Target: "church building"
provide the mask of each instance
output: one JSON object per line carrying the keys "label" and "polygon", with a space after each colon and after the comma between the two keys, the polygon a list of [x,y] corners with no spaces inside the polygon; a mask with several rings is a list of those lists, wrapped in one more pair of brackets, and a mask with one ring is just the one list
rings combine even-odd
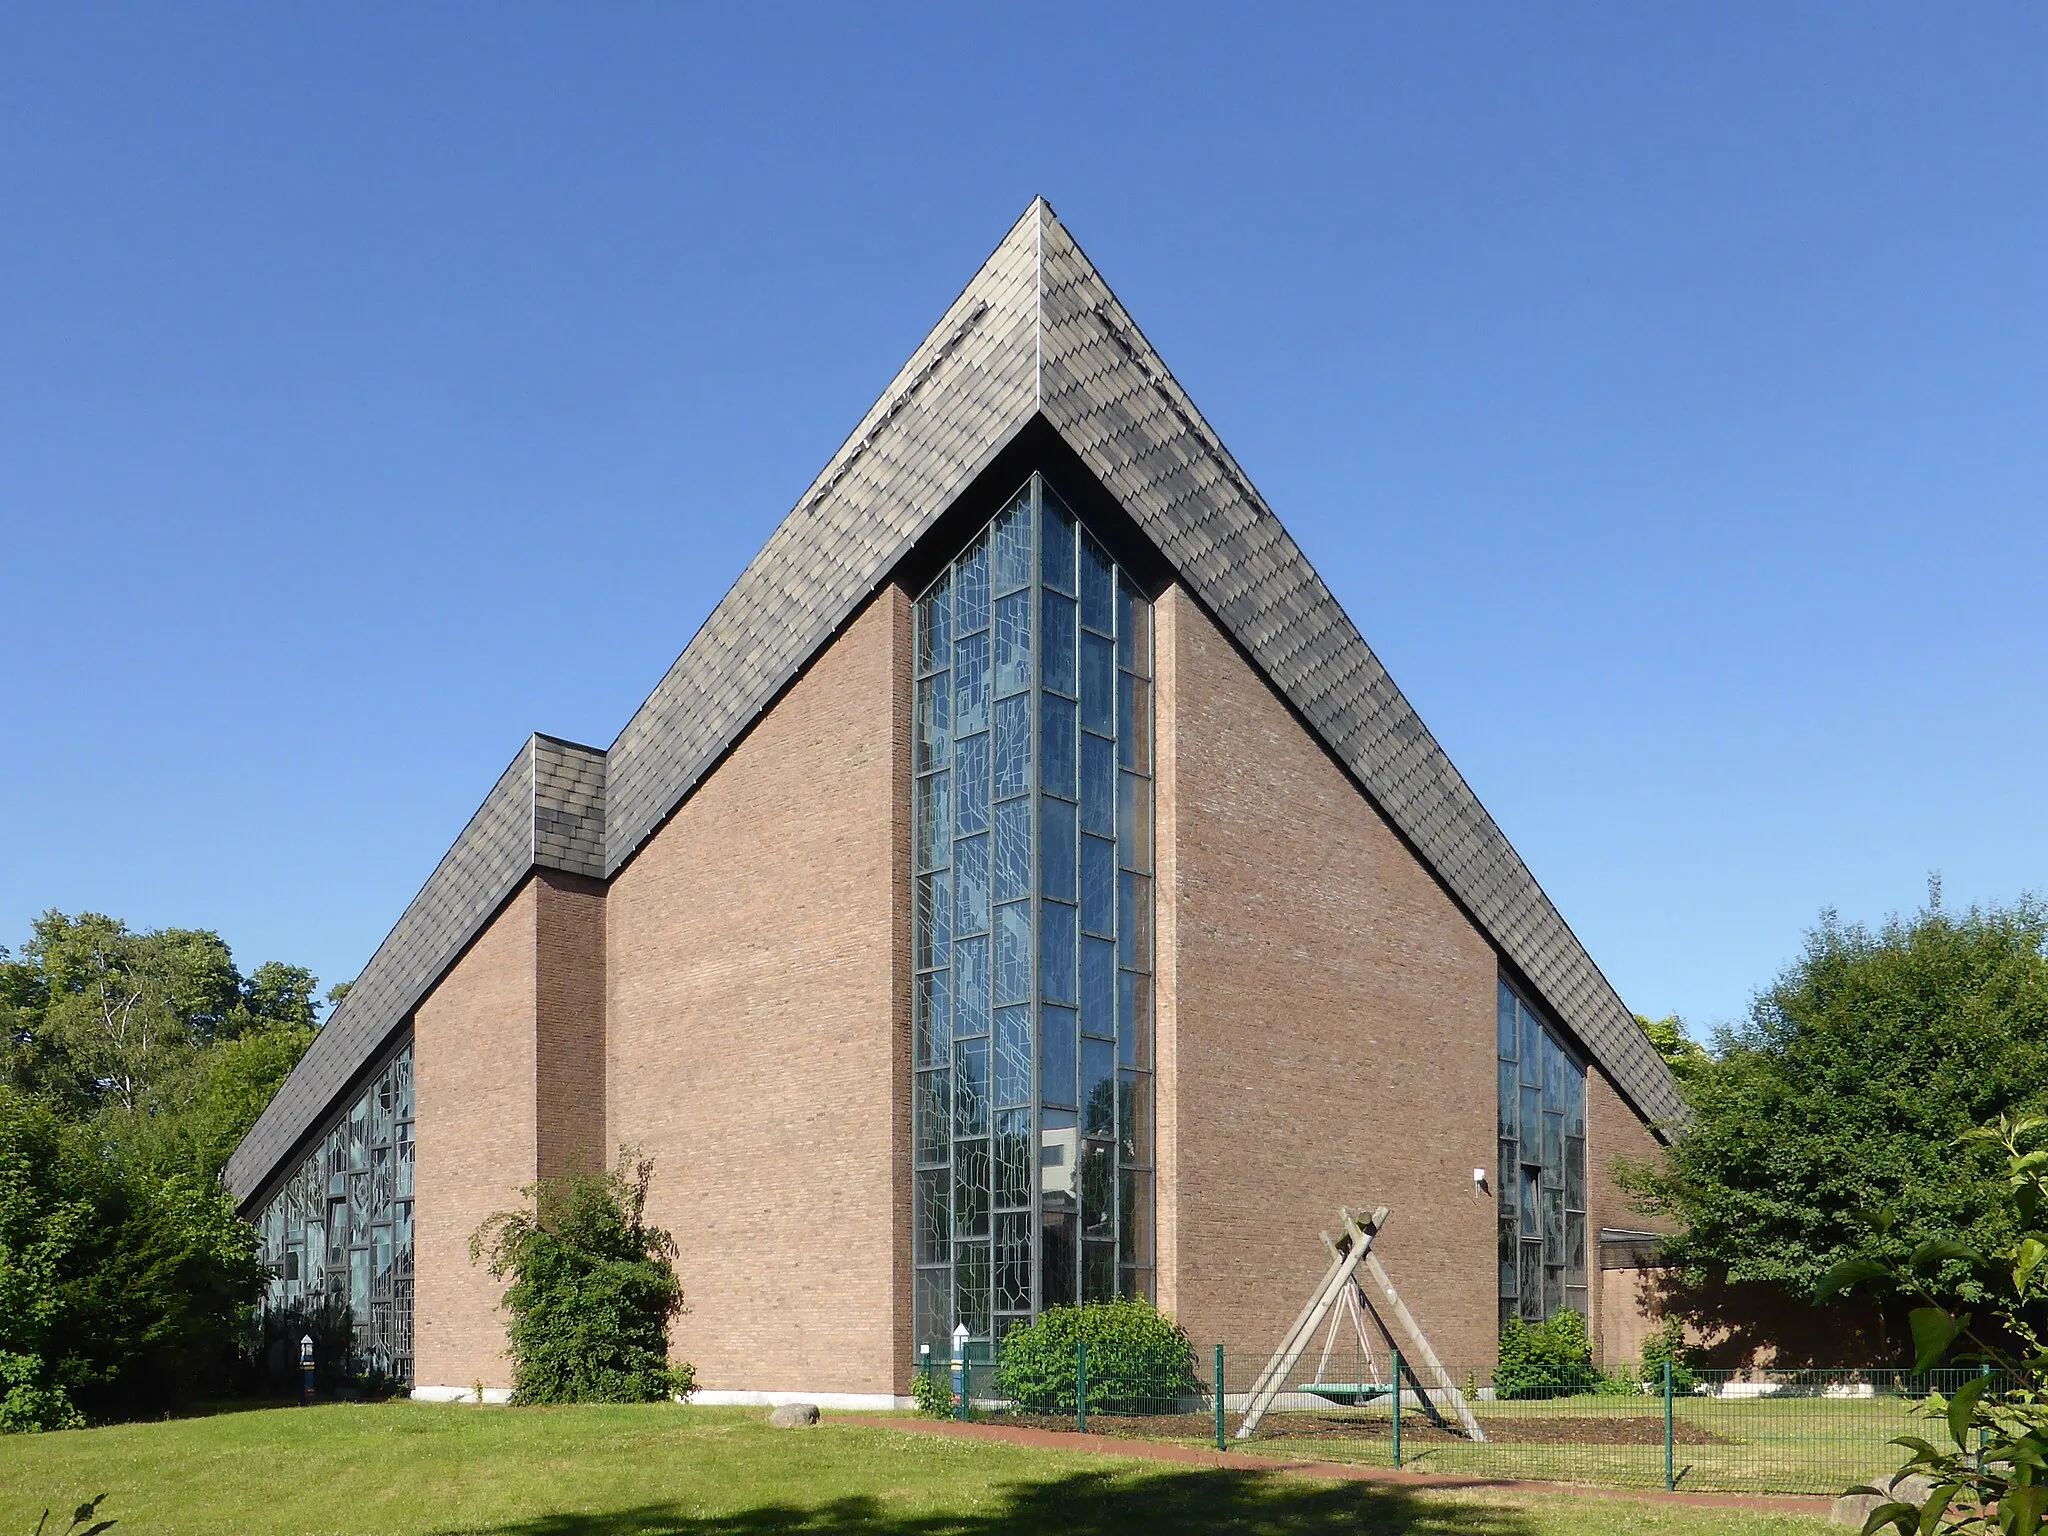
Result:
{"label": "church building", "polygon": [[1613,1159],[1648,1157],[1683,1111],[1670,1075],[1627,1009],[1312,567],[1050,208],[1033,202],[606,749],[534,734],[517,752],[227,1167],[229,1188],[260,1235],[275,1305],[332,1297],[354,1310],[362,1360],[435,1397],[510,1385],[500,1284],[468,1256],[471,1232],[536,1181],[601,1168],[628,1146],[654,1161],[648,1217],[674,1234],[688,1305],[673,1338],[709,1398],[883,1405],[906,1395],[920,1344],[942,1354],[957,1325],[983,1350],[1048,1306],[1122,1294],[1149,1297],[1196,1341],[1263,1356],[1309,1296],[1339,1206],[1392,1211],[1378,1248],[1440,1356],[1460,1371],[1489,1365],[1502,1321],[1579,1310],[1598,1335],[1635,1335],[1633,1268],[1602,1271],[1602,1240],[1637,1264]]}

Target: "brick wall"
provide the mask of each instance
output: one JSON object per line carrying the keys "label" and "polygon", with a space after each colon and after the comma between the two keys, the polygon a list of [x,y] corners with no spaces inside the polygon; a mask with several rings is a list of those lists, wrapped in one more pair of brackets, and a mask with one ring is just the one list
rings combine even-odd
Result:
{"label": "brick wall", "polygon": [[536,1132],[535,1165],[537,1177],[550,1178],[600,1171],[612,1158],[605,1141],[604,1072],[604,884],[595,879],[545,870],[536,875]]}
{"label": "brick wall", "polygon": [[468,1238],[488,1214],[515,1204],[535,1169],[535,1049],[537,882],[529,881],[483,932],[415,1013],[416,1115],[415,1380],[419,1385],[507,1387],[511,1378],[497,1302],[503,1288],[481,1267],[469,1263]]}
{"label": "brick wall", "polygon": [[908,1388],[908,877],[910,613],[907,597],[891,586],[864,610],[616,877],[606,900],[609,1143],[632,1142],[656,1160],[649,1215],[676,1235],[689,1308],[674,1341],[707,1389],[883,1392]]}
{"label": "brick wall", "polygon": [[1379,1250],[1415,1316],[1452,1369],[1490,1365],[1496,1336],[1494,1197],[1475,1191],[1470,1171],[1494,1162],[1495,952],[1202,611],[1177,588],[1160,602],[1161,677],[1162,825],[1163,932],[1161,1038],[1163,1242],[1161,1293],[1201,1348],[1222,1341],[1244,1362],[1273,1348],[1328,1261],[1316,1234],[1335,1227],[1338,1205],[1393,1212]]}
{"label": "brick wall", "polygon": [[1668,1223],[1647,1218],[1635,1211],[1613,1177],[1613,1164],[1618,1157],[1639,1163],[1659,1157],[1658,1143],[1597,1066],[1589,1070],[1587,1080],[1588,1144],[1587,1152],[1589,1262],[1594,1289],[1591,1322],[1602,1359],[1617,1362],[1638,1358],[1641,1342],[1654,1327],[1654,1286],[1649,1272],[1632,1269],[1600,1270],[1597,1240],[1601,1227],[1647,1230],[1663,1229]]}

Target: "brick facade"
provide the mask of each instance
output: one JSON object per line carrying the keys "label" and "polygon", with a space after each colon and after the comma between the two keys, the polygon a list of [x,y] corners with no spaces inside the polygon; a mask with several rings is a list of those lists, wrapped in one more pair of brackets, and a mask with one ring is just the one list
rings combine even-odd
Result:
{"label": "brick facade", "polygon": [[1617,1158],[1641,1164],[1659,1157],[1659,1145],[1646,1126],[1621,1098],[1603,1072],[1595,1066],[1587,1075],[1588,1147],[1587,1151],[1588,1217],[1593,1317],[1588,1320],[1601,1358],[1614,1363],[1638,1359],[1642,1341],[1655,1328],[1654,1271],[1634,1269],[1601,1269],[1597,1241],[1600,1228],[1644,1229],[1662,1226],[1635,1211],[1613,1175]]}
{"label": "brick facade", "polygon": [[421,1385],[509,1387],[510,1375],[498,1302],[502,1287],[469,1259],[469,1237],[489,1214],[515,1204],[535,1169],[535,1033],[538,882],[529,879],[417,1010],[414,1023],[416,1096],[415,1381]]}
{"label": "brick facade", "polygon": [[695,1365],[703,1388],[867,1393],[906,1390],[909,1347],[908,1172],[910,604],[892,585],[850,623],[615,879],[606,901],[609,1142],[634,1144],[656,1161],[649,1216],[675,1233],[689,1309],[674,1331],[675,1352]]}
{"label": "brick facade", "polygon": [[1380,1250],[1404,1297],[1447,1364],[1485,1368],[1495,1341],[1494,1196],[1475,1189],[1470,1171],[1494,1162],[1496,957],[1490,945],[1202,610],[1177,588],[1159,602],[1162,879],[1160,1028],[1162,1124],[1161,1296],[1202,1348],[1219,1341],[1245,1361],[1272,1349],[1328,1261],[1316,1234],[1335,1228],[1337,1207],[1392,1209]]}

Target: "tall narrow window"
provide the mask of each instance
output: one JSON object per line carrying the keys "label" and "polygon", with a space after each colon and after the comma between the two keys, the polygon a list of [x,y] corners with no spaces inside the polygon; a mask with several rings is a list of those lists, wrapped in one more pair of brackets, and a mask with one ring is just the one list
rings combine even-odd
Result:
{"label": "tall narrow window", "polygon": [[914,821],[914,1317],[917,1339],[942,1349],[960,1323],[983,1348],[1047,1306],[1153,1291],[1151,612],[1144,595],[1041,477],[1034,476],[917,600]]}
{"label": "tall narrow window", "polygon": [[1498,1241],[1500,1320],[1503,1327],[1511,1316],[1538,1323],[1567,1308],[1588,1317],[1585,1068],[1551,1025],[1504,980],[1498,985]]}

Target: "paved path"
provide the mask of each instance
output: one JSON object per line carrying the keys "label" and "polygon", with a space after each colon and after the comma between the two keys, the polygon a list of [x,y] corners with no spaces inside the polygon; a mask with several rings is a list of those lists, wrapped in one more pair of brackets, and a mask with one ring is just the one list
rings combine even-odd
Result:
{"label": "paved path", "polygon": [[1799,1515],[1826,1519],[1831,1503],[1827,1498],[1784,1495],[1750,1495],[1608,1488],[1587,1485],[1422,1473],[1383,1467],[1277,1458],[1137,1439],[985,1423],[897,1418],[876,1422],[907,1432],[998,1442],[1040,1449],[1086,1452],[1189,1465],[1257,1471],[1276,1471],[1325,1479],[1388,1484],[1414,1488],[1479,1489],[1518,1494],[1631,1499],[1649,1502]]}

